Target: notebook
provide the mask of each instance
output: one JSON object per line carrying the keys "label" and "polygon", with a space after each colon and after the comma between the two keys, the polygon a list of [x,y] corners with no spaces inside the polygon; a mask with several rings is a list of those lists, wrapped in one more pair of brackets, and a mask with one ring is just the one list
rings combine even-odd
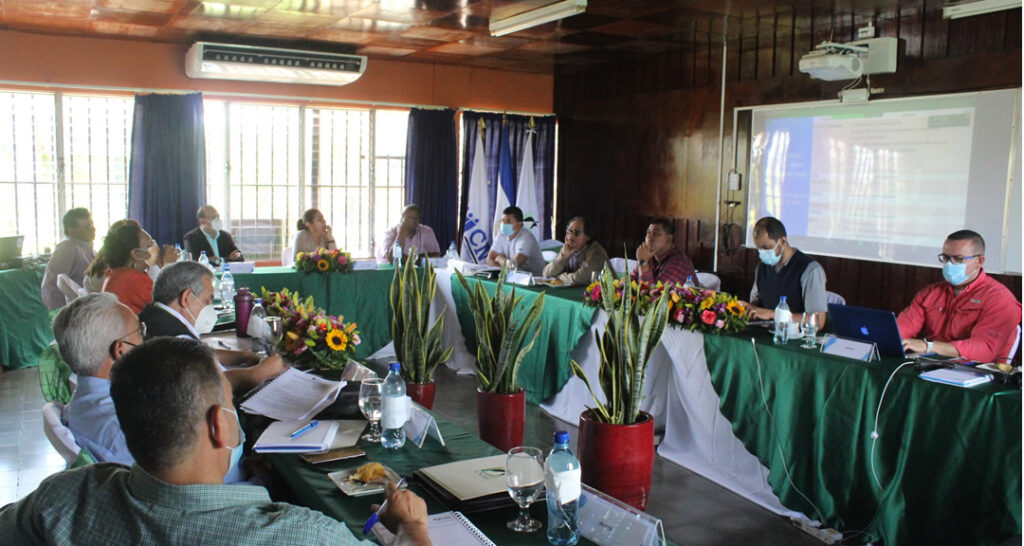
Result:
{"label": "notebook", "polygon": [[307,421],[334,402],[346,382],[332,381],[290,368],[248,394],[248,398],[241,404],[241,409],[248,413],[263,415],[281,421]]}
{"label": "notebook", "polygon": [[493,456],[454,462],[420,469],[413,474],[429,493],[450,509],[469,513],[513,506],[514,502],[508,493],[504,469],[507,455],[502,454]]}
{"label": "notebook", "polygon": [[293,439],[289,436],[306,425],[310,421],[277,421],[270,424],[255,443],[253,448],[256,453],[306,453],[325,452],[332,445],[339,425],[337,421],[329,420],[320,420],[317,426],[306,431]]}
{"label": "notebook", "polygon": [[[448,546],[496,546],[490,539],[461,513],[456,511],[451,511],[428,516],[428,533],[433,544]],[[388,546],[394,543],[396,537],[382,525],[378,523],[373,528],[373,532],[378,542],[383,545]]]}
{"label": "notebook", "polygon": [[920,377],[926,380],[951,385],[963,387],[969,387],[985,383],[992,381],[993,375],[960,367],[957,368],[942,368],[921,373]]}

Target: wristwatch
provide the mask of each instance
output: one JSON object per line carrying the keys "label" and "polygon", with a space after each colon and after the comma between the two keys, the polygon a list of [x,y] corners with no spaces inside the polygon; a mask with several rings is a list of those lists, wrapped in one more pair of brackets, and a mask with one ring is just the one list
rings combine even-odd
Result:
{"label": "wristwatch", "polygon": [[926,351],[924,352],[933,352],[933,345],[934,345],[933,341],[927,340],[928,339],[923,339],[926,345]]}
{"label": "wristwatch", "polygon": [[638,264],[641,266],[645,266],[648,264],[648,260],[638,260]]}

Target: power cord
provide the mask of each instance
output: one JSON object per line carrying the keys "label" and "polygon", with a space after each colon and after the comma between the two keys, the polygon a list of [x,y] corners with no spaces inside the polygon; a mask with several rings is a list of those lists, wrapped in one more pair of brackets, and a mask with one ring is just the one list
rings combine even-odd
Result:
{"label": "power cord", "polygon": [[883,489],[878,478],[875,466],[875,459],[874,454],[877,441],[880,437],[877,431],[880,413],[885,397],[888,388],[892,380],[899,370],[906,366],[915,364],[915,361],[908,361],[899,365],[890,375],[884,386],[876,411],[873,429],[870,435],[872,441],[872,445],[870,455],[870,466],[873,478],[880,491]]}

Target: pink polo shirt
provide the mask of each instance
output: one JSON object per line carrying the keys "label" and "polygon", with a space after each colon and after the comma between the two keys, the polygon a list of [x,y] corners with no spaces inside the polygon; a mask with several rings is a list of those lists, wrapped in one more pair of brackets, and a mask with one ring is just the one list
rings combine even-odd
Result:
{"label": "pink polo shirt", "polygon": [[1016,329],[1021,321],[1021,304],[1004,285],[989,276],[982,270],[976,280],[967,285],[959,295],[955,294],[953,287],[946,282],[932,284],[918,292],[911,303],[897,318],[900,334],[904,338],[922,338],[953,343],[962,357],[981,362],[1000,362],[1007,356],[1016,338]]}

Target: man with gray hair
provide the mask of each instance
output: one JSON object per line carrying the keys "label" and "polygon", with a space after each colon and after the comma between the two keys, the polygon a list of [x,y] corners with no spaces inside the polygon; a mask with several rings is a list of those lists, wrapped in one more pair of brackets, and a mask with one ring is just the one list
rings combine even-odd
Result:
{"label": "man with gray hair", "polygon": [[[201,335],[211,331],[217,319],[217,314],[212,304],[214,295],[213,276],[209,269],[195,262],[177,262],[163,269],[155,282],[153,290],[153,303],[147,305],[139,314],[139,320],[147,326],[147,338],[160,337],[184,337],[199,340]],[[227,366],[256,366],[226,370],[227,377],[236,390],[247,390],[262,381],[283,371],[283,361],[279,355],[272,355],[260,361],[259,355],[252,352],[217,349],[216,354],[220,364]]]}
{"label": "man with gray hair", "polygon": [[130,465],[133,459],[128,449],[110,397],[110,372],[114,361],[133,347],[143,342],[145,330],[131,310],[110,293],[97,293],[78,298],[61,310],[55,318],[52,326],[61,356],[78,377],[77,386],[64,413],[65,420],[77,443],[99,461],[117,462]]}

